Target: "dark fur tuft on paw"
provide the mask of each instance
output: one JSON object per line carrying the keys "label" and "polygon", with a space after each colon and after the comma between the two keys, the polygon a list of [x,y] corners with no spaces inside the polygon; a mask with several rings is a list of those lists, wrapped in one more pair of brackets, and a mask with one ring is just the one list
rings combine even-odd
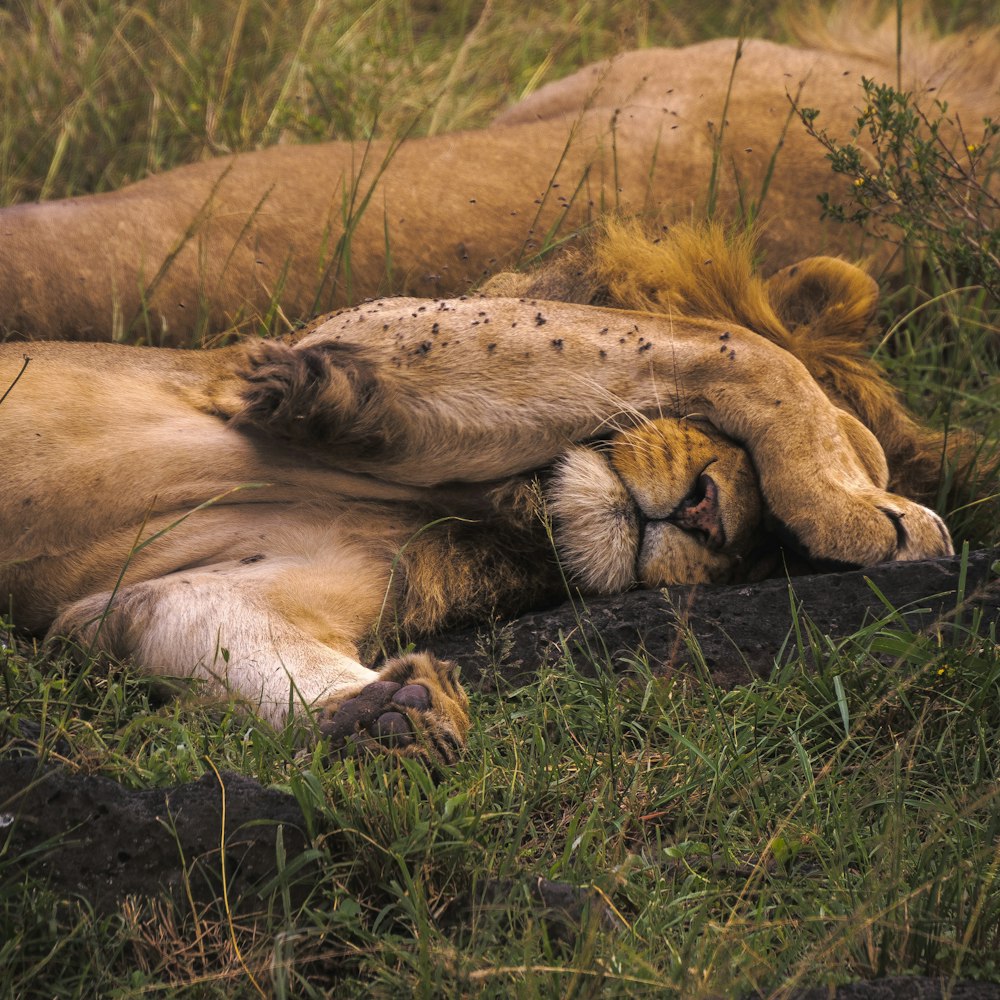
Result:
{"label": "dark fur tuft on paw", "polygon": [[243,373],[242,406],[231,419],[231,425],[242,428],[251,427],[277,438],[306,446],[361,448],[370,453],[385,450],[384,415],[373,365],[362,358],[356,345],[333,343],[303,348],[275,341],[264,341],[253,348]]}

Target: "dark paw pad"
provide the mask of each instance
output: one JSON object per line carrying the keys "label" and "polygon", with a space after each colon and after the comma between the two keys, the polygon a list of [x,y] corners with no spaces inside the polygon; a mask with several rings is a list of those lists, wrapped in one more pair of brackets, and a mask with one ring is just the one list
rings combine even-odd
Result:
{"label": "dark paw pad", "polygon": [[400,706],[412,708],[421,711],[430,709],[431,701],[429,690],[422,684],[414,683],[403,686],[392,697],[392,701]]}
{"label": "dark paw pad", "polygon": [[389,711],[376,718],[370,729],[372,736],[385,746],[390,747],[397,747],[409,745],[414,741],[414,735],[408,718],[401,713]]}
{"label": "dark paw pad", "polygon": [[333,752],[347,752],[374,744],[387,748],[402,748],[415,742],[413,728],[405,713],[398,709],[409,708],[426,711],[430,706],[430,695],[426,687],[419,684],[401,685],[390,681],[374,681],[334,710],[325,710],[320,714],[319,725],[321,734],[329,739]]}

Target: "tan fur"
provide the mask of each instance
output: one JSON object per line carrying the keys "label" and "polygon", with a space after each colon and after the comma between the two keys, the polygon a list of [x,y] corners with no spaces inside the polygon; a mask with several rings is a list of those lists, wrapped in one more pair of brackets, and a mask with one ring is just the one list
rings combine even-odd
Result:
{"label": "tan fur", "polygon": [[[0,410],[8,446],[0,489],[0,596],[20,626],[136,661],[151,674],[194,676],[254,704],[276,723],[295,707],[315,706],[323,729],[342,744],[371,741],[355,726],[410,725],[419,739],[398,750],[450,761],[465,740],[468,708],[451,666],[420,654],[392,660],[377,673],[362,664],[397,630],[412,639],[453,623],[513,612],[563,593],[562,568],[585,592],[753,577],[770,545],[765,528],[779,522],[811,558],[860,565],[950,553],[949,533],[935,513],[887,490],[888,470],[877,439],[794,359],[775,304],[821,331],[825,314],[801,311],[804,299],[827,304],[834,332],[871,310],[870,285],[845,265],[806,265],[766,286],[748,272],[748,247],[728,247],[714,230],[687,232],[655,248],[637,231],[612,227],[593,262],[582,261],[578,273],[655,313],[532,299],[381,300],[332,315],[292,342],[260,341],[201,353],[99,344],[36,343],[24,349],[0,344],[0,383],[13,386]],[[430,691],[430,705],[396,709],[389,696],[400,684]]]}
{"label": "tan fur", "polygon": [[[626,434],[617,434],[602,450],[581,446],[570,448],[557,463],[550,503],[556,543],[563,567],[587,590],[602,594],[626,590],[635,584],[652,588],[669,582],[716,583],[749,578],[755,571],[749,560],[761,539],[762,504],[754,470],[745,451],[703,423],[700,427],[687,420],[654,420]],[[705,532],[696,516],[684,513],[700,501],[706,475],[719,493],[717,501],[721,516],[712,522],[713,532]],[[632,513],[634,506],[642,511],[647,524],[640,524]]]}
{"label": "tan fur", "polygon": [[[856,228],[820,221],[819,193],[843,194],[850,182],[831,173],[822,148],[791,113],[791,100],[822,110],[817,125],[846,142],[863,98],[861,76],[901,84],[926,103],[941,98],[969,130],[997,111],[1000,49],[995,29],[973,38],[934,38],[910,9],[905,16],[901,66],[897,69],[895,24],[892,18],[875,31],[869,10],[856,6],[840,28],[813,33],[809,49],[747,39],[737,64],[738,41],[726,38],[680,49],[651,49],[623,54],[542,88],[483,130],[394,143],[384,140],[275,148],[186,166],[112,193],[5,209],[0,214],[0,323],[22,337],[112,339],[131,333],[162,344],[191,344],[197,336],[268,313],[274,298],[293,321],[334,305],[385,292],[387,237],[396,290],[428,295],[462,292],[488,274],[532,255],[552,232],[562,237],[612,208],[673,221],[700,217],[706,206],[713,161],[718,164],[717,207],[725,217],[760,209],[761,247],[770,270],[812,254],[870,255],[883,267],[896,267],[889,244],[867,241]],[[370,196],[370,207],[357,218],[345,218],[343,207]],[[338,253],[338,242],[350,238],[350,267]],[[729,104],[725,95],[736,64]]]}

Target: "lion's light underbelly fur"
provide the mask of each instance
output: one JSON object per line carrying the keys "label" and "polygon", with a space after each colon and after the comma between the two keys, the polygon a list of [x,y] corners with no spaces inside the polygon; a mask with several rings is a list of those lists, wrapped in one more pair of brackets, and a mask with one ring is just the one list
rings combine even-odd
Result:
{"label": "lion's light underbelly fur", "polygon": [[[373,621],[386,594],[387,574],[373,571],[373,561],[316,535],[302,532],[300,555],[263,555],[253,563],[234,560],[173,573],[126,588],[106,628],[112,634],[102,642],[118,641],[148,673],[204,680],[217,690],[238,692],[274,724],[282,721],[292,707],[313,705],[341,688],[375,679],[375,672],[360,665],[354,640],[358,621]],[[100,594],[68,607],[52,627],[55,634],[89,635],[80,623],[100,619],[108,603],[108,594]],[[117,615],[127,619],[131,636],[124,642],[115,635]],[[297,594],[309,594],[308,608],[295,600]]]}

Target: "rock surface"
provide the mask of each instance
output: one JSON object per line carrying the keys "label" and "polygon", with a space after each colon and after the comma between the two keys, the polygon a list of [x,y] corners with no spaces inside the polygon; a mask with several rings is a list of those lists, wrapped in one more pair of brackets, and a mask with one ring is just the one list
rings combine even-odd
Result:
{"label": "rock surface", "polygon": [[822,987],[796,991],[791,994],[789,1000],[998,1000],[1000,996],[1000,985],[991,983],[970,981],[954,981],[929,977],[905,976],[850,983],[834,988]]}
{"label": "rock surface", "polygon": [[[929,561],[888,564],[863,570],[768,580],[756,584],[721,587],[672,587],[659,591],[637,591],[526,615],[487,636],[479,628],[435,637],[426,642],[435,655],[461,663],[463,680],[471,684],[497,675],[506,680],[523,679],[560,658],[564,644],[572,651],[588,651],[626,667],[638,654],[645,657],[654,673],[665,674],[690,665],[693,660],[684,632],[696,640],[714,682],[725,689],[769,674],[793,627],[792,603],[820,632],[835,639],[849,636],[867,623],[888,615],[878,593],[903,614],[907,627],[915,631],[954,617],[961,583],[961,558],[954,557]],[[1000,550],[983,550],[969,555],[964,581],[964,615],[974,608],[981,609],[988,621],[1000,614],[1000,565]]]}
{"label": "rock surface", "polygon": [[[230,903],[239,904],[244,894],[277,872],[276,849],[279,830],[285,855],[291,859],[307,848],[301,811],[292,796],[264,788],[255,780],[235,773],[207,774],[196,781],[171,789],[130,790],[107,778],[75,774],[64,767],[42,763],[31,755],[0,756],[0,820],[13,828],[6,854],[58,891],[86,898],[98,911],[106,911],[127,895],[154,895],[166,892],[180,900],[189,890],[196,903],[220,897],[224,867]],[[225,797],[225,825],[223,821],[223,793]]]}

